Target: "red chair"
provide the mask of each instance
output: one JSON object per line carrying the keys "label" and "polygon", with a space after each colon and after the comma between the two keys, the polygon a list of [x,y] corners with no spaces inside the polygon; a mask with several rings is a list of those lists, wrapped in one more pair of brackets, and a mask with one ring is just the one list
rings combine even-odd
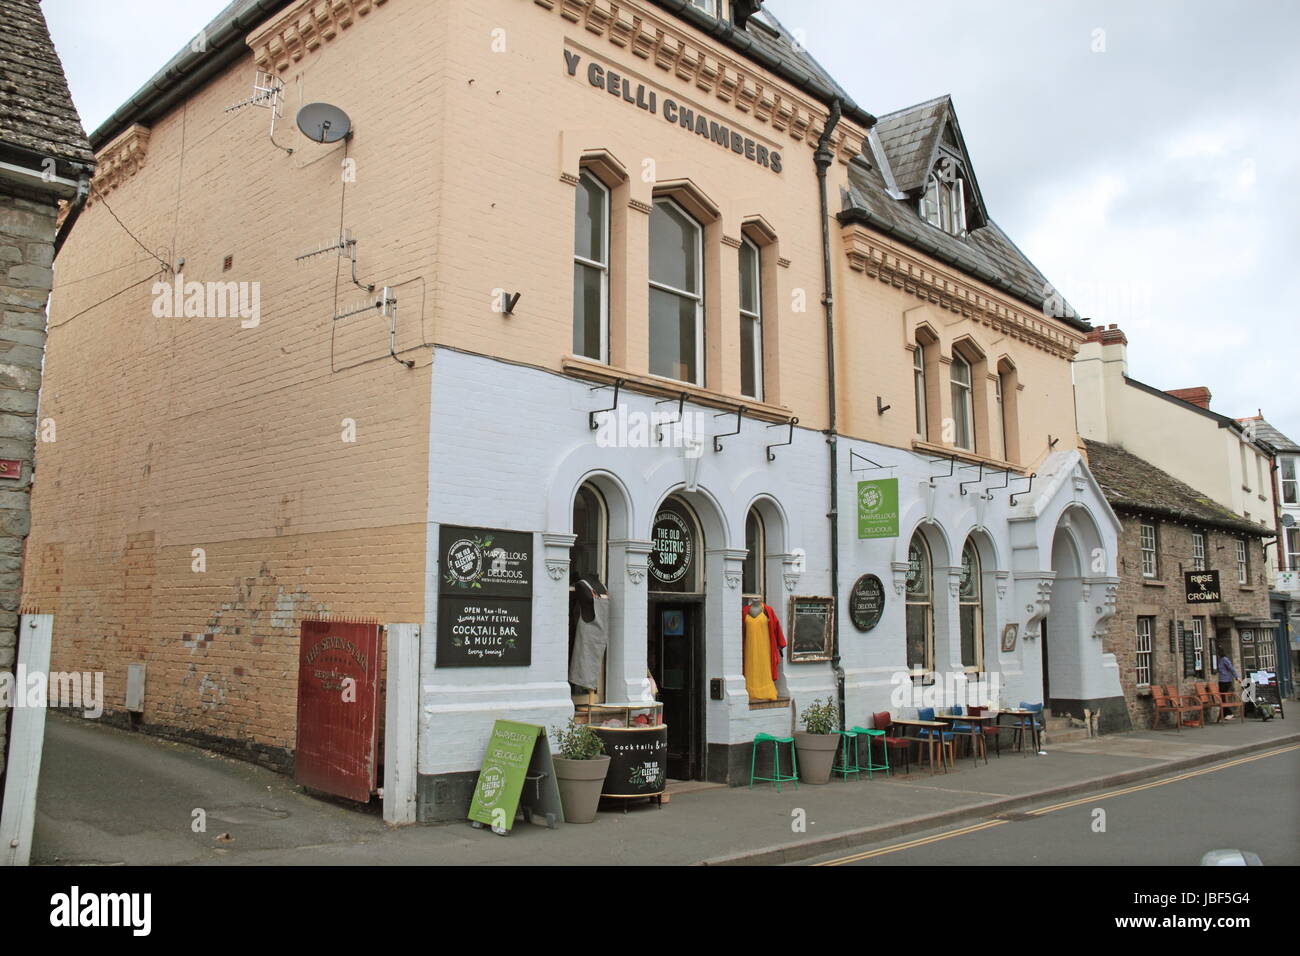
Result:
{"label": "red chair", "polygon": [[[910,747],[917,741],[907,738],[890,736],[889,732],[892,726],[892,715],[888,712],[879,712],[872,715],[873,729],[884,730],[887,735],[882,739],[887,751],[886,758],[888,759],[888,752],[901,753],[903,758],[906,773],[910,774]],[[895,765],[894,760],[889,760],[891,766]]]}
{"label": "red chair", "polygon": [[[985,724],[982,728],[986,763],[987,761],[987,740],[991,737],[995,742],[996,753],[1000,758],[1000,728],[995,725],[991,725]],[[967,707],[970,715],[976,717],[984,715],[988,708],[983,706],[972,706]]]}

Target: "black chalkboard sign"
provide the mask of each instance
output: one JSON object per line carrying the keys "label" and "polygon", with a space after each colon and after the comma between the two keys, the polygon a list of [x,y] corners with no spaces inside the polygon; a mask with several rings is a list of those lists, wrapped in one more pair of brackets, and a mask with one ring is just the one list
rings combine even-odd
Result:
{"label": "black chalkboard sign", "polygon": [[849,616],[854,627],[863,632],[869,631],[879,623],[885,604],[885,592],[881,580],[873,574],[866,574],[859,577],[852,588],[849,599]]}
{"label": "black chalkboard sign", "polygon": [[826,661],[831,659],[834,625],[834,613],[833,600],[828,597],[793,597],[791,601],[791,611],[789,617],[791,634],[789,660],[793,662],[810,661]]}
{"label": "black chalkboard sign", "polygon": [[611,758],[602,790],[604,796],[647,796],[663,793],[666,787],[667,745],[667,726],[662,726],[647,728],[611,728],[591,726],[592,731],[604,742],[604,752]]}
{"label": "black chalkboard sign", "polygon": [[1183,660],[1183,677],[1189,677],[1196,676],[1195,647],[1192,633],[1186,629],[1183,622],[1177,622]]}

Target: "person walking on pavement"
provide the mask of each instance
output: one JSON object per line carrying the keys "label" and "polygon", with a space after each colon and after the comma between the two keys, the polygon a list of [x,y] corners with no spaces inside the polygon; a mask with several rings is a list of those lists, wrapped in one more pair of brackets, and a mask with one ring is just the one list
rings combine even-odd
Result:
{"label": "person walking on pavement", "polygon": [[[1233,691],[1234,681],[1240,679],[1228,655],[1221,655],[1218,660],[1218,680],[1220,693],[1229,693]],[[1233,714],[1227,714],[1223,719],[1228,720],[1233,719]]]}

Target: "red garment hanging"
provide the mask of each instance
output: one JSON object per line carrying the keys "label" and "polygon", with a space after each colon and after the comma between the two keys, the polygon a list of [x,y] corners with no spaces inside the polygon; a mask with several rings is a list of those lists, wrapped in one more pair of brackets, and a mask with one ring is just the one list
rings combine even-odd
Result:
{"label": "red garment hanging", "polygon": [[[779,677],[779,668],[783,650],[787,645],[787,641],[773,607],[763,604],[763,612],[767,615],[771,653],[772,677],[774,681]],[[742,607],[742,636],[744,632],[744,622],[748,614],[748,604]]]}

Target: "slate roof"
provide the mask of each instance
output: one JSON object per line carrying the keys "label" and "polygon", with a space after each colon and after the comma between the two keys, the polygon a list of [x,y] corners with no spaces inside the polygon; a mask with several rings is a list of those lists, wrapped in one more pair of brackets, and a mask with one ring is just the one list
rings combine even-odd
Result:
{"label": "slate roof", "polygon": [[1272,530],[1248,521],[1216,503],[1208,497],[1144,460],[1117,446],[1085,439],[1089,467],[1108,501],[1117,510],[1124,510],[1263,537],[1273,536]]}
{"label": "slate roof", "polygon": [[0,5],[0,143],[64,161],[93,164],[95,160],[72,99],[59,57],[56,52],[38,0],[4,0]]}
{"label": "slate roof", "polygon": [[[921,219],[916,203],[911,197],[897,199],[890,195],[881,166],[874,160],[863,156],[849,166],[850,187],[842,196],[843,211],[839,215],[841,222],[860,221],[905,243],[1009,293],[1037,310],[1042,309],[1046,297],[1043,290],[1051,288],[1047,279],[992,220],[960,238],[932,226]],[[1063,298],[1051,307],[1064,313],[1060,321],[1085,332],[1091,328]]]}
{"label": "slate roof", "polygon": [[1248,431],[1252,433],[1255,438],[1266,443],[1278,452],[1289,453],[1300,453],[1300,447],[1261,416],[1256,416],[1236,420]]}
{"label": "slate roof", "polygon": [[949,96],[945,95],[908,108],[880,116],[876,129],[887,154],[894,179],[899,189],[908,192],[919,190],[924,186],[951,101]]}

